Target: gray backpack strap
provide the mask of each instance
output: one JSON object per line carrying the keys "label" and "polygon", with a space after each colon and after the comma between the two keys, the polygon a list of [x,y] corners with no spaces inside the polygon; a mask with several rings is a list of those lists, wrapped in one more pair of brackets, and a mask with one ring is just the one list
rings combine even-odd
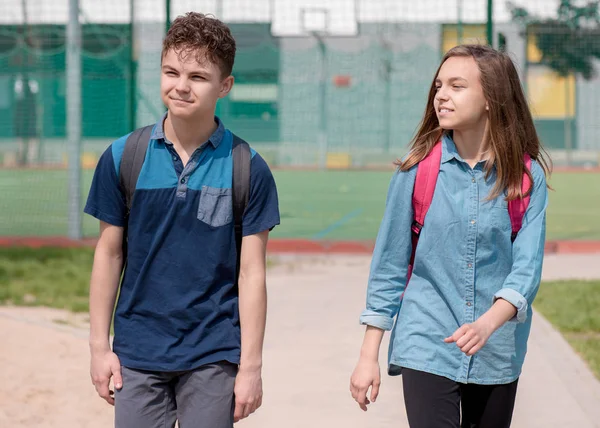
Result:
{"label": "gray backpack strap", "polygon": [[124,273],[127,261],[128,245],[128,226],[133,197],[138,179],[145,157],[154,124],[134,130],[127,138],[121,160],[119,172],[119,180],[121,188],[125,201],[127,209],[124,226],[122,247],[123,261],[122,273]]}
{"label": "gray backpack strap", "polygon": [[233,207],[234,226],[237,254],[236,277],[236,285],[239,277],[241,255],[241,247],[243,235],[243,216],[250,197],[250,180],[251,152],[248,143],[233,134],[232,156],[233,160],[232,195]]}
{"label": "gray backpack strap", "polygon": [[131,209],[133,197],[138,179],[145,157],[151,134],[154,125],[150,125],[145,127],[137,129],[130,134],[126,141],[125,146],[120,165],[119,178],[127,208],[127,217]]}

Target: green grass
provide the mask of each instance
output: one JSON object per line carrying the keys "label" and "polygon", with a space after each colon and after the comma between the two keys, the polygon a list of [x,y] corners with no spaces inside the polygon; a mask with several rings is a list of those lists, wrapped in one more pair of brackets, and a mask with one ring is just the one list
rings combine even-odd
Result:
{"label": "green grass", "polygon": [[546,282],[541,285],[534,307],[550,321],[560,331],[575,350],[585,359],[596,376],[600,379],[600,281],[560,281],[558,282]]}
{"label": "green grass", "polygon": [[75,312],[87,312],[89,283],[93,257],[93,249],[67,249],[45,248],[40,249],[18,248],[0,248],[0,303],[5,304],[35,306],[44,306],[65,309]]}
{"label": "green grass", "polygon": [[600,173],[556,173],[551,176],[550,183],[554,190],[549,192],[549,205],[547,213],[547,233],[548,239],[579,239],[600,240],[600,191]]}
{"label": "green grass", "polygon": [[[305,171],[275,170],[274,175],[278,186],[282,224],[273,231],[272,238],[299,238],[337,240],[370,240],[375,238],[383,213],[388,185],[393,172],[351,171]],[[29,170],[0,170],[0,236],[46,236],[67,235],[67,171]],[[600,239],[600,178],[600,174],[583,173],[554,173],[551,183],[556,191],[550,192],[550,203],[548,211],[548,239]],[[95,236],[98,232],[98,223],[86,214],[83,224],[84,236]],[[85,201],[92,175],[92,171],[85,171],[82,180],[82,205]]]}

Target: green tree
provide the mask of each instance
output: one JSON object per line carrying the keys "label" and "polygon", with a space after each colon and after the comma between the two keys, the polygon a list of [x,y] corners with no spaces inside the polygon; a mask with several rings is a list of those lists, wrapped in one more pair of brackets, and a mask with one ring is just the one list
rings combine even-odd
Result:
{"label": "green tree", "polygon": [[526,8],[516,6],[509,1],[507,5],[511,13],[513,21],[521,23],[527,30],[528,34],[535,34],[537,46],[542,55],[540,63],[546,65],[563,77],[573,74],[578,74],[588,81],[595,75],[594,59],[600,59],[600,15],[599,10],[600,0],[592,1],[583,6],[574,6],[571,0],[562,0],[559,5],[556,18],[540,19],[529,13]]}

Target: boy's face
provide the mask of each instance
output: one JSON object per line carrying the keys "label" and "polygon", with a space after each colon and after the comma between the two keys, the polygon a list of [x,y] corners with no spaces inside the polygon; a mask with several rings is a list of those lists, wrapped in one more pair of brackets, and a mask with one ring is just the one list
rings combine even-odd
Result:
{"label": "boy's face", "polygon": [[212,120],[217,100],[226,96],[229,92],[233,84],[233,76],[222,79],[220,67],[207,59],[201,63],[196,60],[195,53],[181,56],[175,50],[171,49],[163,56],[161,71],[161,97],[164,104],[168,109],[170,115],[183,119],[198,119],[208,117]]}

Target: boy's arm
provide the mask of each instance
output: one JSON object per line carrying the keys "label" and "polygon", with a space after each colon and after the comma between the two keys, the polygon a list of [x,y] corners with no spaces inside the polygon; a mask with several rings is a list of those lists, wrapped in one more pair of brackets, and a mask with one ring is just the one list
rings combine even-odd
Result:
{"label": "boy's arm", "polygon": [[235,422],[246,417],[255,411],[262,404],[262,380],[261,376],[262,364],[262,354],[266,320],[267,299],[266,286],[266,249],[268,238],[268,230],[253,235],[245,236],[242,241],[239,283],[239,306],[241,333],[241,357],[239,371],[236,379],[235,390],[236,404],[234,416]]}
{"label": "boy's arm", "polygon": [[99,395],[110,404],[114,404],[114,399],[109,388],[109,382],[112,375],[116,389],[122,388],[119,359],[112,351],[109,343],[110,328],[123,262],[122,248],[123,228],[100,221],[100,235],[95,252],[90,284],[89,310],[90,314],[90,334],[89,341],[91,356],[91,373],[92,381]]}
{"label": "boy's arm", "polygon": [[250,197],[244,213],[242,247],[240,264],[239,289],[239,307],[241,331],[241,357],[239,370],[235,384],[235,402],[234,421],[236,422],[248,416],[262,405],[262,353],[266,319],[267,298],[265,281],[266,271],[266,249],[269,233],[280,221],[277,192],[273,176],[266,163],[257,153],[251,160]]}

